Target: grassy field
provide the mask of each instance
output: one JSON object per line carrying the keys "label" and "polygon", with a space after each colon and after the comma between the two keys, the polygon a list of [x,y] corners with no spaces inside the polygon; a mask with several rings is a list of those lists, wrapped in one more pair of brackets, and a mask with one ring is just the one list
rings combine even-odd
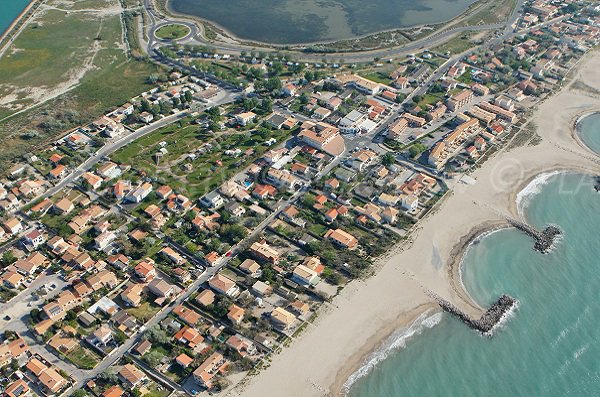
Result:
{"label": "grassy field", "polygon": [[[227,132],[215,137],[200,131],[198,126],[190,125],[188,120],[180,125],[176,124],[167,126],[138,140],[114,153],[111,157],[113,161],[130,164],[133,168],[157,176],[159,181],[168,184],[173,188],[193,199],[197,198],[210,191],[227,180],[266,152],[269,148],[261,143],[270,138],[275,138],[279,143],[291,135],[290,131],[281,130],[271,131],[269,135],[264,137],[252,132],[237,133],[233,132]],[[185,163],[185,155],[202,146],[205,142],[213,145],[213,150],[201,155],[191,162],[192,167],[190,171],[182,170],[181,165]],[[241,156],[237,158],[223,155],[225,150],[232,149],[239,149],[243,152],[251,147],[255,153],[251,156]],[[167,142],[166,148],[169,152],[162,158],[159,166],[154,162],[153,155],[159,148],[159,142]]]}
{"label": "grassy field", "polygon": [[478,24],[492,24],[502,22],[508,19],[509,16],[516,4],[516,0],[483,0],[482,2],[483,6],[479,10],[479,11],[470,16],[459,24],[460,25],[470,26]]}
{"label": "grassy field", "polygon": [[159,308],[154,306],[150,302],[145,302],[140,305],[141,306],[126,309],[126,312],[134,317],[141,322],[144,323],[148,321],[151,318],[158,312]]}
{"label": "grassy field", "polygon": [[[52,0],[46,4],[64,9],[79,9],[87,11],[72,11],[68,13],[54,9],[42,10],[15,41],[13,46],[0,61],[0,137],[3,143],[0,153],[0,169],[5,169],[4,165],[31,150],[34,146],[42,144],[78,125],[89,122],[103,113],[121,104],[150,87],[146,82],[149,75],[163,73],[161,69],[145,60],[130,58],[122,41],[123,28],[120,17],[120,6],[118,0],[107,0],[75,2]],[[34,130],[38,135],[28,140],[22,138],[23,133]],[[99,8],[100,12],[88,11]]]}
{"label": "grassy field", "polygon": [[[475,32],[469,31],[454,37],[448,41],[432,49],[432,52],[455,54],[461,53],[474,46],[473,37],[475,36]],[[481,35],[481,33],[478,33],[477,36]]]}
{"label": "grassy field", "polygon": [[389,75],[382,72],[370,72],[372,73],[361,74],[359,73],[361,76],[372,81],[386,85],[391,85],[392,81],[389,77]]}
{"label": "grassy field", "polygon": [[80,368],[85,369],[92,369],[99,363],[101,359],[98,355],[87,349],[82,347],[78,347],[66,355],[67,359]]}
{"label": "grassy field", "polygon": [[170,24],[172,25],[167,25],[160,28],[156,31],[156,36],[162,39],[180,39],[186,36],[190,33],[190,29],[186,26],[178,24]]}

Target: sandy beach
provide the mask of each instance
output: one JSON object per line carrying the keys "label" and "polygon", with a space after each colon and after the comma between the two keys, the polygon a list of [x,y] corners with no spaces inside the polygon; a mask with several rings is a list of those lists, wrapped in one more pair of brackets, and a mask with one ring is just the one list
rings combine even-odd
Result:
{"label": "sandy beach", "polygon": [[517,194],[537,176],[550,171],[561,170],[600,174],[600,160],[572,136],[575,122],[582,115],[600,109],[600,52],[593,52],[584,57],[562,90],[539,105],[531,121],[541,139],[536,139],[536,143],[498,152],[471,176],[477,180],[475,184],[458,183],[436,211],[421,222],[412,237],[412,242],[389,258],[376,275],[364,281],[351,282],[330,304],[325,306],[317,320],[299,338],[272,359],[271,366],[230,391],[227,396],[262,397],[307,397],[343,395],[343,384],[392,333],[407,326],[428,309],[432,313],[439,310],[427,293],[431,291],[455,304],[466,312],[478,317],[482,310],[463,289],[459,274],[460,259],[471,241],[482,233],[505,225],[504,216],[518,217]]}

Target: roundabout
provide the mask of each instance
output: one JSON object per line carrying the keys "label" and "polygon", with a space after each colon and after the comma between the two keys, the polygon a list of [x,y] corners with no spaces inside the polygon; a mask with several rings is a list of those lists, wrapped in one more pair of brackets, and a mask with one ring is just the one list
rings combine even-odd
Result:
{"label": "roundabout", "polygon": [[169,23],[164,25],[157,27],[154,33],[155,37],[160,40],[181,40],[186,38],[191,35],[192,30],[187,25],[179,23]]}

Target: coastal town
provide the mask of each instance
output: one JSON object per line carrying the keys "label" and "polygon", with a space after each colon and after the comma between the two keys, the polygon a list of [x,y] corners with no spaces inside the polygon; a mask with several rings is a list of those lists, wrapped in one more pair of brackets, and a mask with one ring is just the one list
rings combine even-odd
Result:
{"label": "coastal town", "polygon": [[207,395],[230,390],[264,369],[314,322],[348,283],[370,277],[378,271],[378,259],[410,240],[413,232],[458,186],[476,184],[471,174],[506,146],[535,143],[536,135],[527,124],[534,108],[558,91],[580,59],[600,42],[600,7],[591,0],[527,0],[513,25],[468,42],[466,48],[439,45],[397,58],[376,59],[369,63],[303,62],[259,51],[231,54],[165,39],[154,51],[165,71],[150,89],[27,154],[0,174],[0,364],[2,392],[9,397],[44,396],[158,397]]}

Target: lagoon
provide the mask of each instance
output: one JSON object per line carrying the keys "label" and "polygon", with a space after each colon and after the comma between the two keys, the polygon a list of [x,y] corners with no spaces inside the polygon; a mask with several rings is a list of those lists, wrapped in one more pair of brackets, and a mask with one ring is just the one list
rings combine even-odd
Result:
{"label": "lagoon", "polygon": [[246,0],[228,0],[225,5],[222,0],[169,0],[169,6],[172,11],[199,17],[213,22],[242,39],[277,44],[294,44],[349,39],[381,31],[420,25],[440,23],[451,19],[461,14],[476,0]]}

